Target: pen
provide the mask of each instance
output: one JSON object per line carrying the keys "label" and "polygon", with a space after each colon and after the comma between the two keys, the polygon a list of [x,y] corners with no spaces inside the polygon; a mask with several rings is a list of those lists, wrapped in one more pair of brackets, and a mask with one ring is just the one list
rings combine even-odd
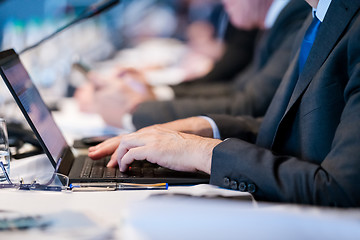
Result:
{"label": "pen", "polygon": [[145,184],[127,183],[121,183],[117,185],[117,190],[167,190],[168,188],[168,184],[166,183],[147,184]]}
{"label": "pen", "polygon": [[129,183],[116,183],[111,182],[107,183],[82,183],[70,184],[69,189],[73,191],[106,191],[125,190],[167,190],[168,188],[168,184],[166,183],[145,184]]}

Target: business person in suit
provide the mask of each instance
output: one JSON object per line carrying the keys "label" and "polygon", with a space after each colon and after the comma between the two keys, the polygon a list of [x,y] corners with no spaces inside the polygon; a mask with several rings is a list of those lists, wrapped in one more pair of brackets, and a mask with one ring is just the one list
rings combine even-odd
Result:
{"label": "business person in suit", "polygon": [[[91,108],[98,112],[108,124],[118,127],[125,127],[131,125],[126,123],[127,115],[131,115],[141,102],[159,97],[158,91],[150,86],[146,84],[146,78],[142,78],[140,73],[134,74],[134,71],[127,71],[127,74],[117,74],[111,83],[106,86],[110,79],[97,79],[96,82],[100,85],[99,90],[94,91],[94,101],[92,101]],[[244,30],[248,32],[258,28],[264,28],[264,20],[271,5],[274,0],[245,0],[241,1],[233,0],[222,0],[226,3],[230,3],[232,7],[228,11],[238,15],[229,19],[238,28],[243,30],[240,35],[244,36]],[[288,14],[289,19],[285,22],[283,21],[282,28],[278,28],[279,33],[277,38],[271,37],[272,41],[264,47],[264,52],[260,55],[270,56],[279,45],[282,45],[284,38],[281,36],[286,36],[290,32],[294,32],[300,24],[299,22],[297,27],[291,23],[293,18],[298,19],[298,15],[306,15],[292,10],[295,16]],[[248,38],[245,39],[236,37],[237,47],[231,50],[238,52],[241,48],[241,54],[237,53],[227,54],[227,58],[237,56],[235,60],[231,59],[233,63],[226,68],[228,71],[236,63],[238,71],[241,71],[247,63],[251,61],[248,54],[243,54],[249,50],[253,51],[253,47],[249,42]],[[224,76],[224,61],[228,63],[229,59],[224,59],[220,64],[222,69],[215,67],[218,71],[210,76],[195,81],[206,82],[206,90],[204,91],[198,91],[204,89],[204,83],[194,89],[186,84],[187,92],[192,92],[199,97],[202,92],[209,94],[211,92],[216,93],[220,91],[217,84],[211,91],[208,82],[220,82],[227,87],[228,83],[224,83],[226,79],[212,79],[216,76]],[[276,2],[287,2],[287,0],[276,0]],[[88,103],[89,98],[85,96],[85,102]],[[165,119],[162,121],[168,121],[174,119]],[[149,115],[144,119],[150,119]],[[300,1],[301,6],[305,4]],[[289,62],[287,58],[285,64]]]}
{"label": "business person in suit", "polygon": [[[209,83],[207,82],[229,81],[235,77],[238,73],[246,68],[252,60],[257,40],[259,36],[259,31],[258,26],[250,29],[243,29],[235,27],[230,21],[228,21],[225,33],[223,39],[225,47],[224,52],[220,59],[216,61],[213,67],[210,72],[203,76],[198,77],[190,79],[186,82],[179,84],[179,86],[185,86],[189,83],[196,82]],[[180,97],[187,96],[187,92],[181,90],[181,88],[177,93],[175,85],[174,87],[175,97]]]}
{"label": "business person in suit", "polygon": [[[173,87],[177,99],[166,101],[149,101],[141,103],[137,106],[132,114],[132,121],[136,129],[139,129],[150,125],[167,122],[188,117],[211,113],[237,115],[250,115],[255,117],[259,117],[264,115],[286,70],[289,66],[292,55],[293,44],[296,38],[297,33],[311,9],[308,4],[301,0],[292,0],[281,10],[271,28],[265,31],[256,49],[255,58],[247,69],[243,71],[231,82],[212,83],[203,81],[186,83]],[[272,7],[278,4],[282,4],[287,1],[274,1]],[[227,1],[231,3],[236,1]],[[232,7],[229,3],[228,7]]]}
{"label": "business person in suit", "polygon": [[[199,117],[146,128],[134,133],[112,139],[90,150],[89,156],[96,158],[115,151],[109,166],[119,165],[123,172],[133,160],[146,159],[164,166],[179,170],[192,171],[199,170],[210,174],[210,183],[218,186],[251,192],[256,199],[270,201],[344,207],[360,207],[360,192],[357,185],[360,180],[360,152],[358,148],[360,144],[360,46],[360,1],[346,0],[306,0],[317,11],[308,18],[299,33],[299,40],[304,39],[280,85],[259,128],[253,121],[228,116],[210,115],[216,126],[211,127],[208,121]],[[213,129],[218,130],[225,141],[211,138]],[[171,130],[177,128],[183,132]],[[257,134],[256,140],[252,135]]]}
{"label": "business person in suit", "polygon": [[[210,30],[206,31],[202,30],[203,33],[199,35],[199,27],[193,28],[200,25],[196,23],[189,28],[188,50],[176,65],[180,66],[169,66],[155,71],[160,73],[160,79],[166,77],[160,72],[169,73],[168,77],[171,83],[171,78],[185,78],[189,81],[208,82],[213,82],[226,81],[247,67],[253,58],[254,49],[258,35],[258,25],[253,23],[259,18],[266,14],[266,11],[273,0],[244,0],[237,3],[241,5],[237,8],[242,16],[238,22],[236,28],[227,18],[227,14],[224,10],[224,16],[220,18],[220,29],[226,28],[225,34],[220,30],[216,35],[220,38],[209,40]],[[138,74],[134,75],[135,69],[127,70],[118,66],[113,68],[110,74],[105,74],[101,71],[92,71],[87,75],[90,81],[78,88],[74,96],[81,110],[89,112],[98,112],[108,124],[120,127],[122,127],[122,119],[125,114],[131,113],[138,103],[152,99],[170,99],[172,94],[157,94],[159,87],[153,87],[149,85],[146,76],[146,70],[136,69]],[[210,68],[209,62],[206,56],[213,55],[218,52],[222,45],[224,45],[224,55],[214,63],[212,70],[206,76],[195,78],[205,66]],[[251,14],[246,10],[252,6],[257,6],[261,4],[260,9],[256,8]],[[131,83],[136,86],[133,91],[132,86],[128,87],[128,78],[132,79]],[[175,67],[177,73],[174,77],[172,73]],[[125,83],[124,86],[118,86],[119,82]],[[224,42],[220,45],[220,39]],[[197,29],[196,34],[192,33]],[[168,92],[173,91],[169,88]],[[117,114],[113,114],[116,110]]]}

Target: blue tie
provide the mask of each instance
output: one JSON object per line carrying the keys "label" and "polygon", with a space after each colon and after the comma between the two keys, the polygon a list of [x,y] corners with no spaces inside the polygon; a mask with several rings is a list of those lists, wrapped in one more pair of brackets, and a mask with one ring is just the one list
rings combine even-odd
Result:
{"label": "blue tie", "polygon": [[306,32],[302,43],[300,52],[299,61],[299,74],[301,73],[304,67],[306,61],[309,55],[311,49],[316,37],[317,32],[321,22],[320,21],[314,14],[314,17],[312,22]]}

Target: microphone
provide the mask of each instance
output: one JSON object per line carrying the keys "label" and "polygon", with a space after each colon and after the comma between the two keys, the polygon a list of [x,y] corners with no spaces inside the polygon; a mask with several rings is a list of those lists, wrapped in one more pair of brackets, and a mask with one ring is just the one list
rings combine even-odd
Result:
{"label": "microphone", "polygon": [[119,0],[103,0],[99,2],[92,5],[86,10],[85,11],[83,17],[82,15],[82,19],[90,18],[106,10],[111,8],[116,5],[121,1]]}
{"label": "microphone", "polygon": [[79,16],[69,23],[60,28],[48,36],[44,38],[32,45],[23,49],[19,54],[20,55],[34,48],[35,48],[44,42],[50,39],[59,33],[71,26],[81,21],[92,17],[98,14],[111,8],[116,5],[121,1],[119,0],[103,0],[99,2],[91,5],[80,14]]}

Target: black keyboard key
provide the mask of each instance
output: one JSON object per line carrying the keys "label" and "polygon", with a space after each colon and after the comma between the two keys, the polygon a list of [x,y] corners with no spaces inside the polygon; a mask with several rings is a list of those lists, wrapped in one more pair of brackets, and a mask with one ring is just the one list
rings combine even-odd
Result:
{"label": "black keyboard key", "polygon": [[159,167],[159,165],[146,161],[141,161],[143,162],[142,167],[143,168],[152,168],[153,169]]}
{"label": "black keyboard key", "polygon": [[143,177],[147,178],[151,178],[154,177],[154,171],[153,173],[154,168],[144,168],[143,167],[142,172]]}
{"label": "black keyboard key", "polygon": [[161,167],[158,167],[153,170],[155,178],[156,177],[166,178],[171,177],[169,178],[174,177],[175,177],[183,175],[184,173],[176,171]]}
{"label": "black keyboard key", "polygon": [[104,171],[104,178],[112,178],[116,177],[116,168],[105,168]]}
{"label": "black keyboard key", "polygon": [[116,171],[116,177],[119,178],[128,178],[129,176],[125,173],[121,172],[117,166]]}
{"label": "black keyboard key", "polygon": [[104,157],[104,166],[108,166],[107,165],[111,158],[110,156],[106,156],[108,157]]}
{"label": "black keyboard key", "polygon": [[136,167],[130,166],[127,172],[128,175],[132,176],[141,177],[142,175],[142,168],[138,167]]}
{"label": "black keyboard key", "polygon": [[104,167],[105,165],[105,159],[101,159],[97,160],[93,160],[93,167]]}
{"label": "black keyboard key", "polygon": [[84,165],[80,175],[83,178],[89,178],[90,176],[90,175],[92,168],[93,160],[92,160],[89,158],[87,158],[84,163]]}
{"label": "black keyboard key", "polygon": [[136,161],[136,160],[132,162],[130,166],[131,167],[136,167],[141,168],[143,164],[144,161]]}
{"label": "black keyboard key", "polygon": [[101,178],[103,177],[104,167],[102,166],[93,166],[90,176],[90,178]]}

